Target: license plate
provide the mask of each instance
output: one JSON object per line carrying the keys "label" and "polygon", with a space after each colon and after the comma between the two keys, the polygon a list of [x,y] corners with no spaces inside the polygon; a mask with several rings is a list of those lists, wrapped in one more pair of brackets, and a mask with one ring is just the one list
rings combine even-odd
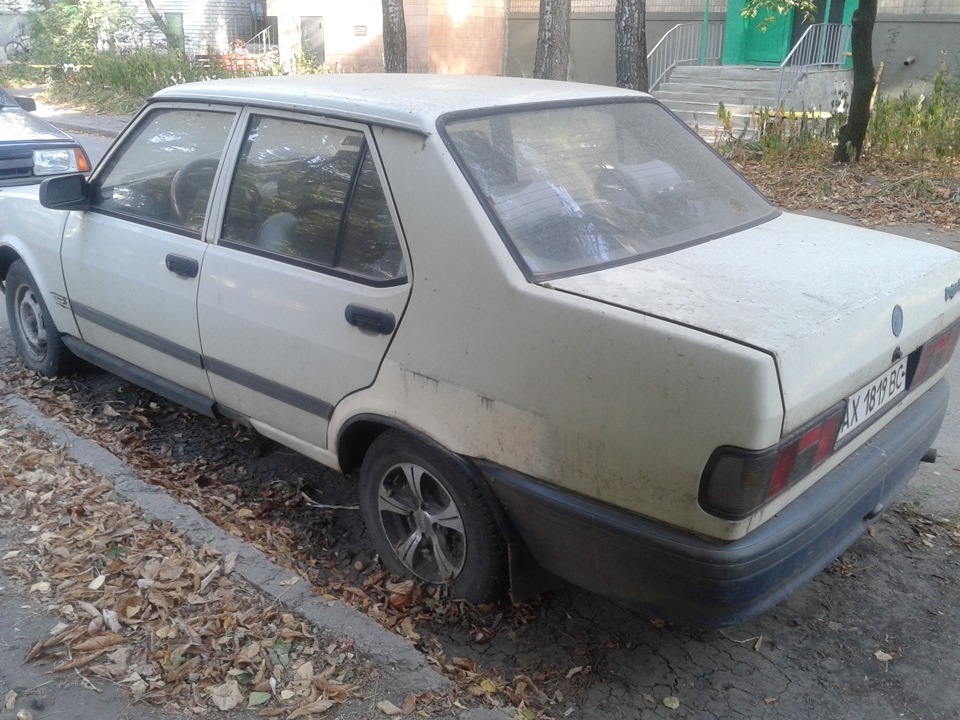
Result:
{"label": "license plate", "polygon": [[904,358],[857,392],[846,399],[846,412],[837,437],[838,441],[871,420],[884,408],[906,391],[906,380],[907,358]]}

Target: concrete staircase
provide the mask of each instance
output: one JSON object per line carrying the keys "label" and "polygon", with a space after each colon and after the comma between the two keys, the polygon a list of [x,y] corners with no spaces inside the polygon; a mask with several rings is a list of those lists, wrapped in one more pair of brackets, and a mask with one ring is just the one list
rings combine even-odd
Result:
{"label": "concrete staircase", "polygon": [[733,132],[738,136],[748,122],[754,108],[775,106],[779,80],[779,68],[744,66],[679,66],[674,69],[667,82],[662,83],[652,94],[707,139],[715,138],[723,127],[717,113],[720,102],[732,114]]}

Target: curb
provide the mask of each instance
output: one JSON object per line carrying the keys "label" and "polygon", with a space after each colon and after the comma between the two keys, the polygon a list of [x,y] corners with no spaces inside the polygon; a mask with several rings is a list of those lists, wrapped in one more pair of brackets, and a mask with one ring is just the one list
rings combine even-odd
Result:
{"label": "curb", "polygon": [[[94,442],[80,437],[58,422],[43,415],[39,409],[18,395],[7,393],[2,403],[32,429],[46,435],[66,449],[72,458],[110,481],[120,496],[137,504],[144,512],[169,522],[196,546],[207,544],[224,554],[237,553],[235,572],[287,610],[304,618],[319,630],[335,636],[352,638],[356,649],[372,661],[405,692],[443,691],[452,687],[452,683],[435,671],[409,641],[384,629],[365,615],[336,600],[329,600],[314,595],[312,587],[297,574],[273,563],[265,554],[224,531],[191,507],[181,504],[161,489],[140,479],[127,464]],[[501,718],[505,716],[478,714],[474,711],[463,716],[463,720],[480,720]],[[0,391],[6,391],[5,385],[0,381]]]}
{"label": "curb", "polygon": [[88,123],[67,121],[46,118],[48,122],[56,127],[69,133],[81,133],[89,135],[96,135],[108,139],[115,139],[121,132],[108,128],[102,127],[92,123]]}

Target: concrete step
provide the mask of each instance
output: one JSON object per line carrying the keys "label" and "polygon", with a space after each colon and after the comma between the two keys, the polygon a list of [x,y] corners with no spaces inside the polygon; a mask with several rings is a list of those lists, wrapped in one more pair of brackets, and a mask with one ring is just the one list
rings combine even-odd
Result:
{"label": "concrete step", "polygon": [[723,102],[727,105],[744,105],[762,107],[771,107],[775,104],[773,95],[759,95],[732,89],[731,90],[712,92],[698,92],[687,90],[659,90],[654,93],[655,97],[671,107],[675,104],[690,103],[690,102],[712,104],[716,106],[719,102]]}
{"label": "concrete step", "polygon": [[779,79],[779,68],[744,66],[694,66],[677,66],[671,73],[671,78],[701,78],[706,77],[711,78],[736,80],[765,79]]}
{"label": "concrete step", "polygon": [[[672,102],[670,103],[665,103],[669,109],[675,113],[686,112],[705,114],[716,117],[719,106],[718,102]],[[759,106],[748,104],[732,104],[724,103],[724,108],[726,112],[731,112],[735,115],[750,116]]]}
{"label": "concrete step", "polygon": [[774,106],[779,83],[779,68],[744,66],[682,66],[674,69],[668,81],[664,83],[654,92],[654,96],[662,102],[687,124],[696,128],[703,138],[713,139],[726,132],[724,124],[718,117],[718,107],[722,103],[732,122],[732,131],[735,136],[741,135],[746,127],[747,135],[752,136],[755,132],[751,118],[754,110],[758,108],[769,108]]}
{"label": "concrete step", "polygon": [[756,94],[764,94],[775,95],[779,84],[768,82],[746,81],[737,82],[733,81],[721,81],[711,80],[697,81],[689,79],[671,79],[661,83],[658,89],[663,90],[678,90],[678,89],[709,92],[718,92],[728,90],[739,90]]}

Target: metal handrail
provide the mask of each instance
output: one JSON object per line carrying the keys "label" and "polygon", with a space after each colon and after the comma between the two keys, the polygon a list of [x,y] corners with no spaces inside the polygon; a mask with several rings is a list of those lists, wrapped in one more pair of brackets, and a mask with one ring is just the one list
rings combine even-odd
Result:
{"label": "metal handrail", "polygon": [[256,45],[263,51],[264,48],[268,48],[274,44],[272,34],[273,26],[268,26],[246,41],[246,45]]}
{"label": "metal handrail", "polygon": [[647,55],[649,83],[649,92],[653,92],[660,84],[668,78],[672,70],[678,66],[686,65],[716,64],[721,60],[723,44],[723,22],[709,22],[707,26],[707,40],[705,53],[703,49],[703,23],[686,23],[675,25],[664,35]]}
{"label": "metal handrail", "polygon": [[781,64],[779,74],[776,105],[780,105],[788,94],[793,91],[803,76],[813,69],[834,68],[842,67],[849,51],[852,26],[838,23],[822,23],[809,26]]}

